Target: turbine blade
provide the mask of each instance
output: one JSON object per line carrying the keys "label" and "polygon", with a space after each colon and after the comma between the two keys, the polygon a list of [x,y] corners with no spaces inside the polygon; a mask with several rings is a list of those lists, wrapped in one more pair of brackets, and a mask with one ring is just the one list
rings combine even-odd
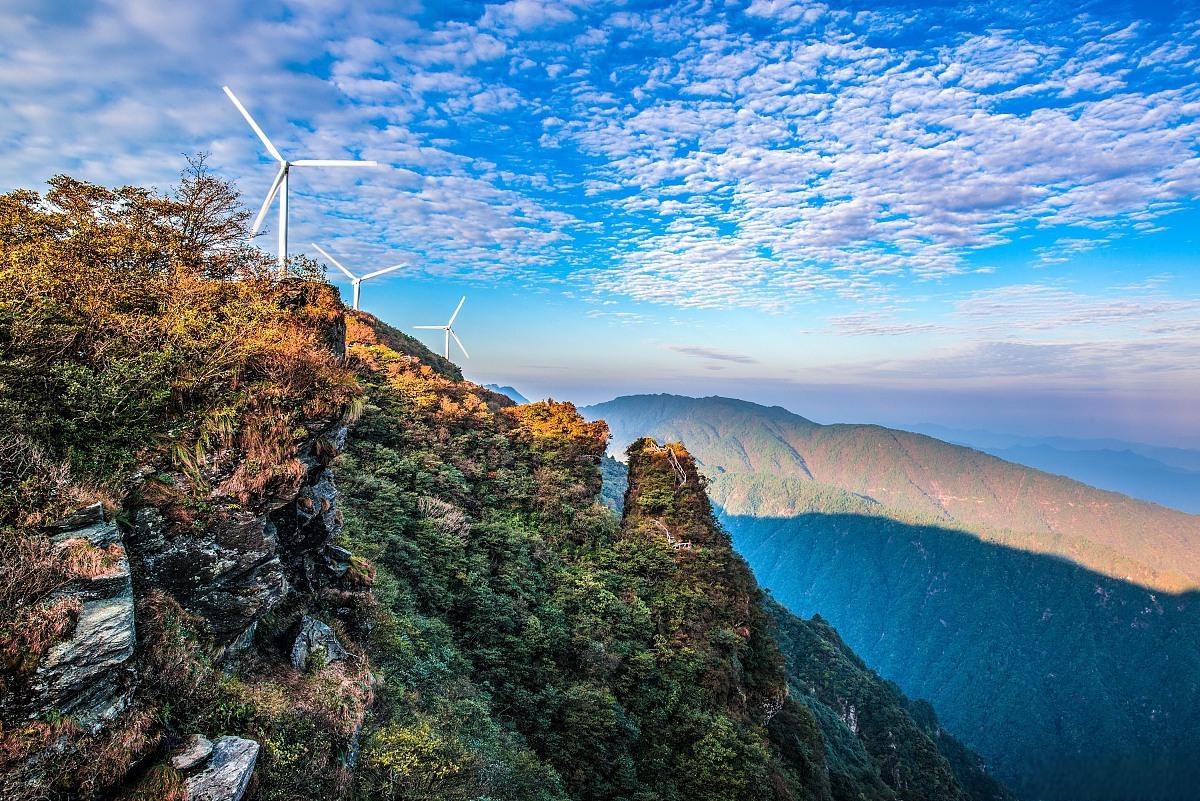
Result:
{"label": "turbine blade", "polygon": [[292,166],[305,167],[374,167],[378,166],[378,162],[371,160],[313,160],[299,160],[291,162]]}
{"label": "turbine blade", "polygon": [[408,266],[407,264],[401,263],[369,273],[363,276],[363,280],[375,277]]}
{"label": "turbine blade", "polygon": [[462,342],[457,335],[452,329],[447,328],[447,330],[453,338],[458,345],[464,356],[469,359],[470,358],[469,354],[466,349]]}
{"label": "turbine blade", "polygon": [[458,305],[456,309],[452,315],[447,325],[447,327],[451,326],[458,315],[466,299],[466,296],[463,296]]}
{"label": "turbine blade", "polygon": [[317,250],[328,260],[352,280],[356,280],[358,278],[333,257],[317,244],[313,242],[313,247]]}
{"label": "turbine blade", "polygon": [[420,326],[414,326],[413,329],[434,330],[445,330],[447,326],[437,325],[422,325]]}
{"label": "turbine blade", "polygon": [[286,168],[281,166],[263,203],[251,229],[251,235],[256,234],[261,227],[270,206],[277,194],[286,172]]}
{"label": "turbine blade", "polygon": [[228,86],[224,86],[223,90],[245,119],[263,143],[270,154],[279,162],[284,163],[284,159],[246,109]]}

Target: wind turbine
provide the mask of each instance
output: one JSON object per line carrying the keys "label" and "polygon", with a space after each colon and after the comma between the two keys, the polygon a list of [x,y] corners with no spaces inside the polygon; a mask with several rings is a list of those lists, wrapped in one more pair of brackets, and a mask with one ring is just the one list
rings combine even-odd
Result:
{"label": "wind turbine", "polygon": [[351,279],[353,290],[353,309],[358,310],[360,306],[360,297],[361,283],[366,280],[408,266],[402,263],[393,265],[364,275],[360,277],[355,275],[317,244],[313,243],[313,247],[347,276]]}
{"label": "wind turbine", "polygon": [[257,233],[273,200],[279,195],[278,261],[281,275],[285,274],[287,262],[288,178],[291,167],[371,167],[378,166],[376,161],[354,160],[315,160],[311,159],[290,161],[283,157],[228,86],[224,86],[223,90],[264,145],[269,154],[279,163],[279,169],[251,229],[251,236]]}
{"label": "wind turbine", "polygon": [[451,316],[447,324],[436,326],[413,326],[417,329],[432,330],[440,330],[444,332],[445,336],[445,348],[444,357],[450,359],[450,339],[453,338],[466,358],[470,358],[468,353],[462,342],[453,330],[452,326],[467,297],[463,296],[454,312]]}

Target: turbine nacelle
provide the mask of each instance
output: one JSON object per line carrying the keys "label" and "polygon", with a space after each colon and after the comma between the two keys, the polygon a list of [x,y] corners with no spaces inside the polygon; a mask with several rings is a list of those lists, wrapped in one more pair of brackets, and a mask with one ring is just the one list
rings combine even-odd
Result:
{"label": "turbine nacelle", "polygon": [[465,302],[466,298],[464,295],[446,325],[439,325],[414,326],[415,329],[430,330],[439,330],[444,332],[444,358],[450,359],[450,339],[452,338],[458,346],[464,357],[470,359],[469,354],[462,342],[452,328],[453,324]]}
{"label": "turbine nacelle", "polygon": [[257,234],[272,203],[278,194],[279,200],[279,236],[278,259],[281,274],[285,273],[287,261],[287,222],[288,178],[291,167],[376,167],[379,163],[369,160],[315,159],[303,159],[292,161],[286,160],[228,86],[224,86],[223,90],[263,144],[271,157],[278,162],[279,167],[271,186],[251,228],[251,236]]}

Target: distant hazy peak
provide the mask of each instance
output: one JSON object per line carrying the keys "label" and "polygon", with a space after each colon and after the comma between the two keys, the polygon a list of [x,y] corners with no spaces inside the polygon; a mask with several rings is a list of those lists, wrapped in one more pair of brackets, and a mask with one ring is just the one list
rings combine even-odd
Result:
{"label": "distant hazy peak", "polygon": [[519,404],[526,404],[530,402],[526,397],[512,386],[491,383],[483,385],[485,388],[505,396]]}
{"label": "distant hazy peak", "polygon": [[674,414],[688,409],[701,409],[708,411],[719,409],[759,415],[765,414],[773,418],[785,419],[797,424],[820,425],[780,406],[767,406],[749,401],[717,395],[698,397],[666,393],[651,394],[637,394],[622,396],[581,409],[585,416],[602,417],[605,410],[635,407],[646,413]]}

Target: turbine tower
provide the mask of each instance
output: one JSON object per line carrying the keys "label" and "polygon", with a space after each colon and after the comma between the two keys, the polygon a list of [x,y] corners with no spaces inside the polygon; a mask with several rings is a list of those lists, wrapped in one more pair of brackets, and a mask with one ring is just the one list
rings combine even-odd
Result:
{"label": "turbine tower", "polygon": [[466,300],[464,295],[451,317],[446,325],[413,326],[417,329],[432,330],[439,330],[443,331],[445,336],[444,353],[445,358],[450,359],[450,340],[452,336],[465,357],[470,358],[468,353],[462,342],[452,328],[453,323]]}
{"label": "turbine tower", "polygon": [[313,247],[319,252],[351,280],[353,289],[353,310],[360,310],[360,298],[361,282],[407,266],[403,263],[393,265],[361,276],[356,276],[339,262],[320,246],[313,242]]}
{"label": "turbine tower", "polygon": [[281,276],[286,273],[287,257],[288,182],[290,168],[295,167],[371,167],[378,166],[376,161],[354,160],[315,160],[311,159],[290,161],[283,157],[228,86],[224,86],[223,90],[264,145],[269,154],[278,162],[279,167],[272,184],[251,229],[251,236],[257,233],[273,200],[279,195],[278,261]]}

